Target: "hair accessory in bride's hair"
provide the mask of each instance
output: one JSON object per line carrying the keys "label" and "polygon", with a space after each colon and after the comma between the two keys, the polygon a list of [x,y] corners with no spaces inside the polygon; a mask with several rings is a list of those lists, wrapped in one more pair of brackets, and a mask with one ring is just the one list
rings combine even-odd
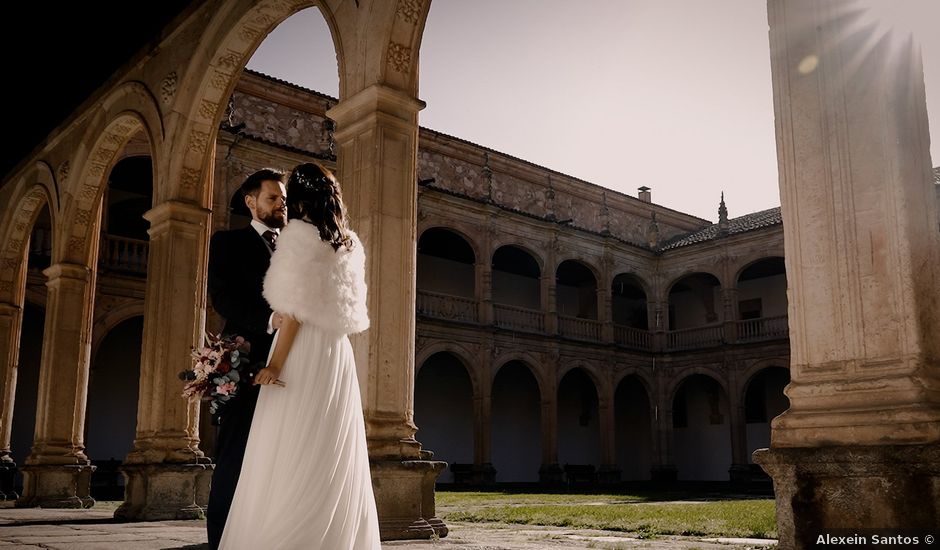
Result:
{"label": "hair accessory in bride's hair", "polygon": [[310,177],[302,173],[298,172],[297,175],[298,182],[302,184],[305,189],[312,190],[320,188],[325,188],[329,189],[332,188],[332,181],[327,176],[320,174],[313,178]]}

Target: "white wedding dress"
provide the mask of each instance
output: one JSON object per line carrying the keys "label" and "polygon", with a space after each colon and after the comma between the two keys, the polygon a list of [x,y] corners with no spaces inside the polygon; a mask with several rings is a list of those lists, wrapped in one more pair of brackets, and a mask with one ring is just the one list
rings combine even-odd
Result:
{"label": "white wedding dress", "polygon": [[262,387],[252,423],[241,473],[220,545],[225,550],[283,549],[380,550],[379,529],[371,479],[359,387],[352,349],[347,335],[368,328],[365,300],[364,259],[363,246],[353,233],[353,251],[341,247],[338,252],[321,240],[315,227],[300,220],[292,220],[279,236],[266,279],[264,294],[273,310],[293,315],[301,324],[280,375],[285,387],[271,385]]}

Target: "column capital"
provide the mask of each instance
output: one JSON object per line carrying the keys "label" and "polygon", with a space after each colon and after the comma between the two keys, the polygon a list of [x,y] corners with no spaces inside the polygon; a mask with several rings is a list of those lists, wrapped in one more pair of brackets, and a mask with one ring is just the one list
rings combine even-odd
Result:
{"label": "column capital", "polygon": [[211,210],[202,207],[192,203],[175,200],[167,200],[156,206],[144,213],[143,217],[151,223],[151,229],[147,232],[154,237],[154,231],[159,232],[159,227],[170,221],[176,221],[200,226],[204,224]]}
{"label": "column capital", "polygon": [[47,284],[60,279],[69,279],[81,282],[89,282],[91,275],[91,269],[84,265],[66,262],[59,262],[43,270],[43,274],[48,278]]}
{"label": "column capital", "polygon": [[380,84],[373,84],[352,96],[342,100],[326,113],[329,118],[337,122],[339,126],[335,134],[337,140],[342,141],[345,133],[352,130],[351,125],[378,112],[399,119],[410,124],[419,111],[425,107],[426,103],[400,90]]}

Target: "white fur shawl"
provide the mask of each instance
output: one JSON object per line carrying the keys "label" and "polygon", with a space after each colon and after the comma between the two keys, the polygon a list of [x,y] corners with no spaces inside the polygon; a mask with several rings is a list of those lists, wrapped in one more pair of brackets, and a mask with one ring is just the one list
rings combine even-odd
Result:
{"label": "white fur shawl", "polygon": [[335,252],[330,244],[321,240],[318,230],[315,226],[300,220],[291,220],[281,232],[264,281],[263,294],[273,310],[290,315],[303,323],[315,325],[328,331],[349,334],[365,331],[370,326],[366,305],[365,258],[363,246],[354,232],[349,233],[354,245],[351,251],[342,246]]}

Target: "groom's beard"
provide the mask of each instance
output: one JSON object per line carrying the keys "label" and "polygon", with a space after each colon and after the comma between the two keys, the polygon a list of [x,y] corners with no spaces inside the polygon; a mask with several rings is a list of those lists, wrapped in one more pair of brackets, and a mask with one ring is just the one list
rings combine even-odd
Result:
{"label": "groom's beard", "polygon": [[286,210],[272,210],[264,213],[258,212],[258,220],[270,228],[275,229],[282,229],[286,224]]}

